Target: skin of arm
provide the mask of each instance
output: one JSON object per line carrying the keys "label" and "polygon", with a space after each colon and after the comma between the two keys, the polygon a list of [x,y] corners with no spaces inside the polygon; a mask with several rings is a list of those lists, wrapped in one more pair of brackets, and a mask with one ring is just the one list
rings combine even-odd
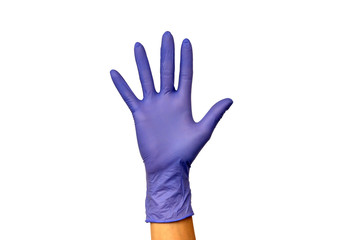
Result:
{"label": "skin of arm", "polygon": [[180,221],[168,223],[151,223],[151,239],[154,240],[196,240],[195,235],[192,217],[187,218]]}

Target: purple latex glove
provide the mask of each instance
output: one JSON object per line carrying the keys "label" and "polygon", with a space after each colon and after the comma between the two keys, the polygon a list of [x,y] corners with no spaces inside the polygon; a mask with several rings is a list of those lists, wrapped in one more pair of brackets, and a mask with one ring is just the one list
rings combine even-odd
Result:
{"label": "purple latex glove", "polygon": [[161,54],[161,90],[158,94],[154,87],[152,75],[144,47],[140,43],[136,43],[134,51],[144,97],[141,101],[136,97],[121,75],[115,70],[111,70],[111,77],[116,87],[132,113],[135,123],[138,145],[146,170],[147,185],[146,206],[146,222],[171,222],[180,220],[193,215],[191,204],[191,192],[189,184],[189,170],[192,162],[211,136],[212,132],[224,113],[232,104],[232,100],[228,98],[220,101],[213,106],[201,121],[197,123],[193,120],[191,106],[191,90],[193,70],[193,57],[191,44],[188,38],[184,40],[181,47],[181,57],[179,83],[178,90],[174,89],[174,41],[170,32],[165,32],[162,39]]}

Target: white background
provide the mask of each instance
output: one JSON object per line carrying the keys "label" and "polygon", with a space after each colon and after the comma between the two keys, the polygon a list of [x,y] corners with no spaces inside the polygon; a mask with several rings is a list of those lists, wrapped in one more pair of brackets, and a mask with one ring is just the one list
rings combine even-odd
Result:
{"label": "white background", "polygon": [[198,239],[360,239],[360,126],[360,67],[360,10],[358,1],[269,1],[118,1],[1,1],[0,8],[0,239],[150,239],[149,224],[145,224],[145,171],[138,151],[133,121],[130,113],[112,83],[108,72],[113,68],[119,71],[141,99],[141,90],[133,54],[134,42],[141,42],[147,51],[158,90],[161,35],[167,30],[173,33],[176,46],[176,71],[178,71],[180,43],[186,37],[192,41],[194,53],[193,111],[195,120],[199,120],[216,101],[230,96],[235,102],[220,122],[211,139],[193,164],[191,172],[195,230]]}

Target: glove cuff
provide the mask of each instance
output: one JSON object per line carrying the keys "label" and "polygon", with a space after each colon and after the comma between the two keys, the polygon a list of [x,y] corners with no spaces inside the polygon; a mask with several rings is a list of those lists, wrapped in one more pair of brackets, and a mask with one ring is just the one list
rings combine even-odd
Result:
{"label": "glove cuff", "polygon": [[190,164],[183,161],[174,161],[177,163],[163,171],[156,172],[151,174],[147,174],[147,192],[145,204],[146,208],[146,222],[165,223],[178,221],[194,215],[191,205],[191,192],[189,180],[189,176]]}

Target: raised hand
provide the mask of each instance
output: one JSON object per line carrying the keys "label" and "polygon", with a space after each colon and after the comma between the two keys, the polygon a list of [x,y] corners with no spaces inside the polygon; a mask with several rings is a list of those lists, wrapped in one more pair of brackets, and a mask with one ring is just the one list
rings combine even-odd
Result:
{"label": "raised hand", "polygon": [[189,183],[189,173],[190,165],[202,148],[210,138],[217,124],[226,110],[232,105],[232,100],[228,98],[220,101],[213,106],[201,121],[197,123],[193,120],[191,106],[191,91],[193,67],[193,58],[191,42],[186,38],[181,45],[181,58],[178,90],[174,89],[174,41],[170,32],[165,32],[162,39],[161,54],[161,88],[159,94],[155,90],[151,71],[144,47],[140,43],[136,43],[134,51],[140,79],[143,91],[143,99],[139,101],[120,74],[116,70],[111,70],[111,76],[116,87],[131,111],[134,118],[139,149],[145,165],[147,177],[147,193],[146,202],[147,222],[170,222],[180,220],[194,214],[191,207],[191,195]]}

